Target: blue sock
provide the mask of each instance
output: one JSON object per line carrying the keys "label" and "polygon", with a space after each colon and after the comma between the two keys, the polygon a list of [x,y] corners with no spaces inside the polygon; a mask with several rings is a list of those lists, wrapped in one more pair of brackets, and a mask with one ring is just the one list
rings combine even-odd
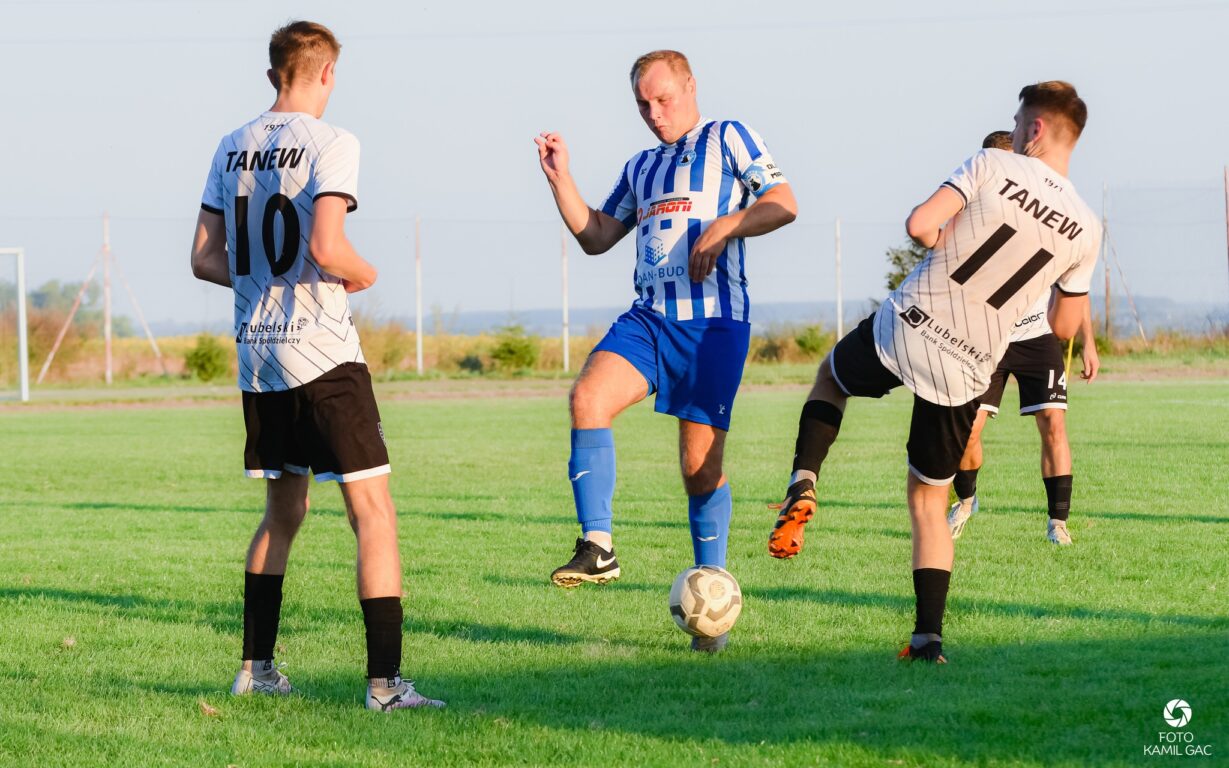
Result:
{"label": "blue sock", "polygon": [[726,562],[729,527],[732,515],[732,498],[729,483],[708,494],[689,497],[689,517],[695,562],[696,565],[713,565],[725,568]]}
{"label": "blue sock", "polygon": [[615,487],[616,464],[612,429],[601,429],[572,429],[571,434],[571,454],[568,466],[578,519],[583,532],[597,531],[612,532],[612,500]]}

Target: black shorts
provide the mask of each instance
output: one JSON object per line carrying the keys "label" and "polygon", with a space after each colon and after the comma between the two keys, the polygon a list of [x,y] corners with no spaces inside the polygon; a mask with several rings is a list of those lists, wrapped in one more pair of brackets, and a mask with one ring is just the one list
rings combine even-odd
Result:
{"label": "black shorts", "polygon": [[993,416],[997,416],[1009,375],[1016,377],[1019,391],[1019,415],[1030,415],[1044,409],[1067,409],[1067,387],[1062,343],[1052,333],[1031,339],[1011,343],[992,376],[989,389],[979,398],[980,408],[987,411]]}
{"label": "black shorts", "polygon": [[[967,444],[978,408],[978,400],[952,407],[933,404],[915,395],[907,448],[909,469],[918,479],[930,485],[945,485],[953,479]],[[838,385],[848,396],[879,398],[902,384],[901,380],[881,363],[875,346],[872,314],[838,342],[831,352],[830,365]]]}
{"label": "black shorts", "polygon": [[289,390],[259,393],[243,392],[243,407],[247,436],[244,461],[247,477],[277,479],[285,472],[302,475],[314,474],[316,481],[334,480],[344,483],[390,473],[390,466],[381,423],[367,366],[357,363],[344,363],[304,385]]}

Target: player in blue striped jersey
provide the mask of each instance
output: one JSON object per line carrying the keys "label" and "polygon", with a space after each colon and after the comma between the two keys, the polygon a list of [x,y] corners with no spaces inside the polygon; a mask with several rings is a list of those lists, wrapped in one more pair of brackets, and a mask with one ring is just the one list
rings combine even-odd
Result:
{"label": "player in blue striped jersey", "polygon": [[[610,195],[597,210],[584,202],[569,171],[569,153],[561,135],[547,132],[536,138],[541,163],[563,220],[587,254],[606,253],[632,229],[636,236],[635,303],[613,325],[586,362],[571,394],[572,444],[569,472],[582,533],[571,561],[551,574],[554,584],[567,587],[587,582],[605,583],[619,576],[611,535],[611,505],[615,481],[615,457],[611,426],[615,415],[655,392],[656,410],[679,418],[681,471],[687,494],[695,563],[724,566],[731,507],[730,488],[722,469],[723,446],[747,351],[750,331],[745,238],[771,232],[794,220],[797,206],[789,185],[758,135],[740,122],[702,119],[696,100],[696,84],[685,56],[665,49],[641,56],[629,75],[641,117],[661,144],[636,154],[625,165]],[[716,650],[725,644],[723,639],[693,643],[693,649]]]}

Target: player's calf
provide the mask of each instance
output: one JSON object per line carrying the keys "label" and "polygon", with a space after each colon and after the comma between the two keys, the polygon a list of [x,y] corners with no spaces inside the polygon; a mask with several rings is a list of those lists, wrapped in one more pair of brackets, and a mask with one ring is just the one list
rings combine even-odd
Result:
{"label": "player's calf", "polygon": [[1047,541],[1064,547],[1073,543],[1067,527],[1072,493],[1073,477],[1069,474],[1059,476],[1042,478],[1046,491],[1048,508]]}
{"label": "player's calf", "polygon": [[730,487],[727,482],[709,493],[689,496],[689,525],[692,538],[694,561],[695,565],[712,565],[724,568],[726,564],[729,526],[732,515],[732,499]]}
{"label": "player's calf", "polygon": [[[780,512],[769,538],[769,554],[782,560],[797,556],[804,544],[804,527],[814,515],[817,509],[815,486],[819,472],[830,448],[837,438],[844,413],[838,405],[821,400],[810,400],[804,405],[800,417],[790,484],[782,503],[776,507]],[[820,378],[824,379],[824,372],[830,369],[830,359],[826,358],[820,372]]]}

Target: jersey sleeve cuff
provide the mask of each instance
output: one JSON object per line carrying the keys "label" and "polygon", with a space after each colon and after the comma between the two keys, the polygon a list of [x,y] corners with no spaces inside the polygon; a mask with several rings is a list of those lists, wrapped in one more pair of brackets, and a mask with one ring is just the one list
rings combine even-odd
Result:
{"label": "jersey sleeve cuff", "polygon": [[1066,296],[1075,297],[1084,296],[1088,295],[1089,291],[1072,291],[1065,289],[1057,285],[1055,286],[1059,292]]}
{"label": "jersey sleeve cuff", "polygon": [[950,181],[945,181],[940,187],[946,187],[956,192],[962,198],[963,203],[962,207],[967,206],[968,202],[968,199],[965,193]]}
{"label": "jersey sleeve cuff", "polygon": [[753,194],[757,200],[770,190],[788,183],[787,181],[778,181],[763,186]]}
{"label": "jersey sleeve cuff", "polygon": [[216,215],[223,215],[224,213],[223,209],[212,206],[206,203],[202,202],[201,207],[202,210]]}
{"label": "jersey sleeve cuff", "polygon": [[336,191],[326,191],[318,193],[313,199],[313,202],[327,196],[334,196],[342,198],[347,201],[347,213],[353,212],[357,209],[358,205],[356,198],[352,195],[348,193]]}

